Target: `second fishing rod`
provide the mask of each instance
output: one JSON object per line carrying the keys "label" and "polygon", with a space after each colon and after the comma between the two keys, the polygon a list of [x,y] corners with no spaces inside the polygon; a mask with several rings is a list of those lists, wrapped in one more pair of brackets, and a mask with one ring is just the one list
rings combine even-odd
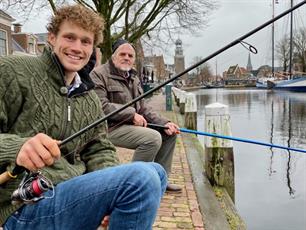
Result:
{"label": "second fishing rod", "polygon": [[[237,137],[222,135],[214,133],[210,133],[196,130],[192,130],[184,128],[180,128],[179,131],[185,133],[193,134],[211,137],[213,138],[217,138],[235,141],[240,142],[248,143],[253,144],[265,146],[273,148],[284,149],[284,150],[293,151],[299,152],[306,153],[306,150],[297,148],[284,146],[275,144],[268,143],[260,141],[248,139]],[[147,126],[154,129],[168,129],[165,126],[151,123],[148,123]]]}
{"label": "second fishing rod", "polygon": [[[306,0],[304,0],[298,4],[269,20],[263,24],[245,34],[216,51],[200,61],[194,64],[180,73],[171,78],[167,80],[163,83],[150,90],[146,92],[140,96],[127,103],[120,108],[108,114],[100,119],[85,127],[79,131],[67,138],[61,141],[60,146],[64,145],[70,141],[86,132],[86,131],[95,127],[101,123],[105,121],[110,117],[118,113],[140,100],[144,98],[168,84],[172,82],[190,71],[208,61],[221,53],[238,44],[242,44],[243,46],[248,45],[249,52],[257,53],[257,49],[242,40],[247,38],[266,27],[271,24],[290,13],[297,9],[306,3]],[[23,167],[16,165],[12,172],[5,172],[0,175],[0,185],[11,179],[16,177],[19,174],[23,173],[25,169]]]}

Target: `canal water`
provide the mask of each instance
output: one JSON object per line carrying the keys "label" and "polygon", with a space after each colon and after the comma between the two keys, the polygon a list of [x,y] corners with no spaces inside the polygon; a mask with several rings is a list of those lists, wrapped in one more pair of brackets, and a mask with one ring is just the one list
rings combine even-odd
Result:
{"label": "canal water", "polygon": [[[239,213],[246,223],[249,230],[306,230],[306,153],[297,152],[238,142],[233,142],[235,167],[235,204]],[[251,89],[224,89],[205,89],[196,91],[198,108],[198,131],[204,131],[204,108],[207,104],[218,102],[229,106],[232,133],[233,137],[255,140],[279,145],[292,147],[306,150],[306,93],[299,93]],[[204,144],[204,136],[199,136],[200,141]]]}

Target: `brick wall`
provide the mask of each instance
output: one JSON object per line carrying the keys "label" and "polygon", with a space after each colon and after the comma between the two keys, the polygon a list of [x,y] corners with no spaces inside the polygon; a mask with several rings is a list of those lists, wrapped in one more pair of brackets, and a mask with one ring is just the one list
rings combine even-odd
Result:
{"label": "brick wall", "polygon": [[27,35],[25,34],[12,34],[12,36],[17,43],[25,50],[27,50],[28,49],[27,44]]}

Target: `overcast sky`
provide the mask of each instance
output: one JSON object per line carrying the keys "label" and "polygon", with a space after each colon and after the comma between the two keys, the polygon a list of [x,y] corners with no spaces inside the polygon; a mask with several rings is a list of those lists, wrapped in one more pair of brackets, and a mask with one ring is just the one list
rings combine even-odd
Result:
{"label": "overcast sky", "polygon": [[[200,56],[204,58],[218,50],[233,41],[272,18],[272,0],[219,0],[219,8],[211,14],[209,24],[201,33],[200,37],[184,36],[180,37],[183,43],[186,66],[193,64],[194,56]],[[252,54],[251,59],[254,70],[262,65],[267,64],[271,65],[271,61],[272,51],[271,53],[272,41],[271,37],[272,31],[270,26],[244,40],[257,48],[259,54]],[[217,65],[219,75],[221,73],[231,65],[239,64],[239,66],[247,67],[248,52],[242,45],[238,44],[216,57],[217,58],[209,62],[214,72]],[[275,23],[275,42],[289,32],[289,16]],[[275,16],[290,8],[290,0],[278,0],[279,3],[274,5]],[[299,25],[306,29],[306,3],[293,17],[300,21]],[[295,5],[302,0],[294,0]],[[275,63],[276,67],[279,64]]]}
{"label": "overcast sky", "polygon": [[[186,67],[192,65],[196,56],[204,58],[216,51],[272,18],[272,4],[273,0],[215,0],[218,2],[219,8],[211,13],[209,20],[208,26],[199,32],[199,36],[186,35],[179,37],[183,43]],[[262,65],[267,64],[271,65],[271,26],[270,26],[244,40],[257,48],[259,54],[251,55],[251,59],[254,70]],[[238,64],[243,67],[247,65],[248,51],[238,43],[237,45],[225,52],[217,56],[217,58],[209,62],[214,73],[216,65],[219,74],[232,65]],[[37,33],[42,32],[46,32],[45,26],[49,13],[41,12],[39,16],[39,21],[35,18],[23,23],[23,31]],[[289,33],[289,16],[275,23],[275,43],[287,33]],[[306,4],[295,12],[294,17],[298,24],[294,27],[302,27],[306,30]],[[289,8],[291,0],[274,0],[279,2],[274,7],[274,14],[277,15]],[[168,51],[165,55],[166,60],[169,64],[173,63],[174,46],[170,46]],[[18,16],[11,12],[14,18],[18,20]],[[295,5],[303,0],[294,0]],[[275,65],[278,65],[277,60]]]}

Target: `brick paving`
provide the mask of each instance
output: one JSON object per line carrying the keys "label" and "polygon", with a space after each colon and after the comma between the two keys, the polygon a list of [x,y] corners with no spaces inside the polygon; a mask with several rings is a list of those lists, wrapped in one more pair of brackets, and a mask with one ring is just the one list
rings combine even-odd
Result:
{"label": "brick paving", "polygon": [[[195,189],[192,180],[192,178],[181,136],[178,135],[173,162],[171,175],[169,177],[169,182],[181,186],[183,189],[182,193],[165,193],[160,206],[157,217],[152,230],[170,229],[168,230],[179,229],[185,229],[204,230],[203,218],[202,217],[197,199]],[[176,122],[176,117],[174,112],[170,111],[165,111],[165,95],[159,94],[147,99],[148,102],[154,109],[170,119],[174,122]],[[122,163],[129,162],[132,157],[133,151],[131,150],[121,148],[117,148],[119,158]]]}

